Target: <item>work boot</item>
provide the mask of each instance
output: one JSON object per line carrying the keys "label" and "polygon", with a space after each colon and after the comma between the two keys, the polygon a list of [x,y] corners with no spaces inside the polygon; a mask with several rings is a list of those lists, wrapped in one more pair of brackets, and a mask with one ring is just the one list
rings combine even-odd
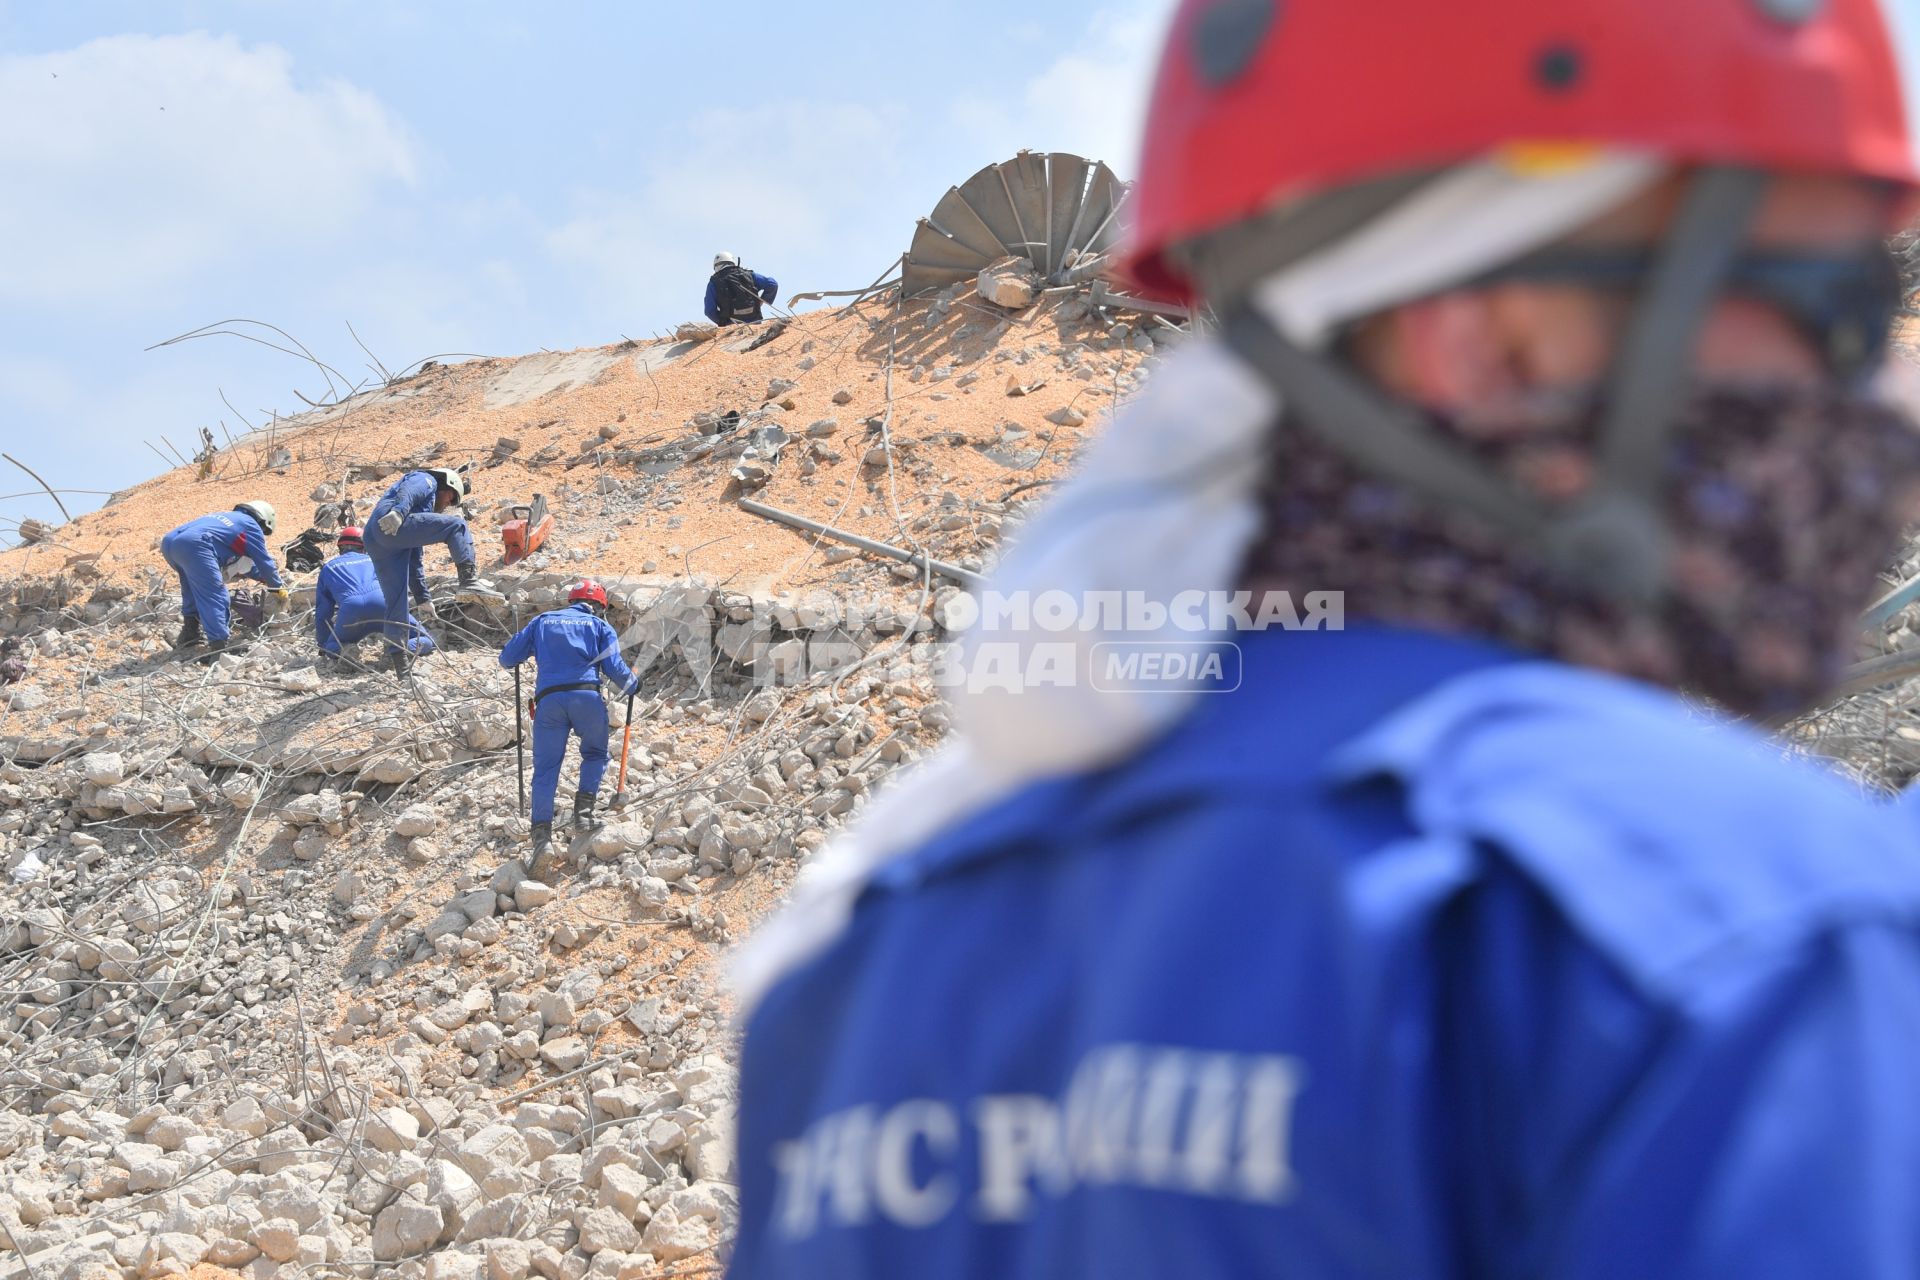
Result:
{"label": "work boot", "polygon": [[219,640],[208,642],[207,651],[194,660],[204,665],[210,665],[232,646],[232,638],[224,638]]}
{"label": "work boot", "polygon": [[399,647],[391,647],[388,654],[388,666],[397,677],[404,678],[410,673],[411,663],[411,655],[406,649]]}
{"label": "work boot", "polygon": [[473,562],[458,562],[456,568],[458,586],[464,588],[472,586],[477,581],[477,565]]}
{"label": "work boot", "polygon": [[173,648],[182,649],[198,644],[202,639],[202,628],[198,616],[184,618],[182,626],[173,643]]}
{"label": "work boot", "polygon": [[575,832],[584,834],[596,829],[598,825],[594,816],[596,793],[577,792],[574,797],[573,814]]}
{"label": "work boot", "polygon": [[538,822],[532,824],[530,835],[532,850],[527,866],[528,878],[546,882],[546,876],[551,868],[552,842],[552,822]]}

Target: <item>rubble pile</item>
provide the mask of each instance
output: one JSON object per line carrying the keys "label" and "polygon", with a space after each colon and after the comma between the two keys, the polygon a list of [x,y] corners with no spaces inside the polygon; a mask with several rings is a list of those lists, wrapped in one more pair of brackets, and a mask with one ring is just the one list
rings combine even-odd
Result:
{"label": "rubble pile", "polygon": [[[894,769],[932,748],[948,725],[930,663],[954,587],[926,570],[780,526],[738,508],[743,493],[970,571],[985,567],[1035,491],[1067,470],[1100,409],[1138,385],[1141,360],[1171,333],[1139,330],[1073,296],[1041,297],[1020,314],[974,299],[967,281],[929,299],[815,313],[755,350],[723,331],[680,338],[676,362],[637,369],[630,345],[594,352],[596,373],[551,356],[427,369],[375,401],[288,424],[230,479],[174,472],[0,559],[0,635],[11,637],[0,717],[0,1280],[163,1276],[480,1278],[699,1275],[723,1262],[736,1213],[731,1029],[718,975],[724,948],[780,899],[802,865]],[[150,547],[185,512],[219,509],[258,491],[324,530],[371,504],[404,467],[470,454],[482,459],[475,527],[498,603],[440,603],[427,622],[442,642],[405,683],[367,669],[323,675],[314,663],[310,586],[209,666],[170,652],[179,596]],[[565,855],[546,883],[527,878],[516,769],[513,677],[494,662],[498,641],[589,571],[606,583],[626,654],[640,672],[623,792],[608,772],[603,827],[561,834]],[[497,526],[536,491],[548,496],[557,529],[541,551],[510,568],[499,563]],[[628,708],[610,701],[617,753]]]}
{"label": "rubble pile", "polygon": [[[637,704],[626,791],[603,828],[572,841],[576,863],[547,885],[526,879],[513,764],[510,680],[484,648],[453,652],[405,686],[376,674],[322,682],[290,620],[208,670],[160,655],[103,667],[97,633],[47,633],[36,642],[38,710],[12,714],[23,730],[0,737],[0,992],[0,1217],[44,1275],[166,1275],[206,1260],[263,1278],[283,1265],[395,1263],[394,1275],[619,1275],[710,1250],[728,1231],[733,1207],[727,1030],[713,984],[715,952],[782,892],[800,863],[891,769],[929,746],[946,721],[908,651],[933,629],[864,638],[807,606],[771,608],[752,648],[726,629],[753,630],[755,610],[744,597],[712,594],[705,620],[721,636],[710,671],[696,672],[682,651],[651,669]],[[877,657],[868,671],[760,689],[751,662],[771,647],[830,643]],[[159,651],[167,624],[158,618],[132,628],[141,649]],[[665,603],[683,623],[691,590]]]}
{"label": "rubble pile", "polygon": [[1911,301],[1915,292],[1920,290],[1920,229],[1909,229],[1894,237],[1889,245],[1901,270],[1911,313]]}

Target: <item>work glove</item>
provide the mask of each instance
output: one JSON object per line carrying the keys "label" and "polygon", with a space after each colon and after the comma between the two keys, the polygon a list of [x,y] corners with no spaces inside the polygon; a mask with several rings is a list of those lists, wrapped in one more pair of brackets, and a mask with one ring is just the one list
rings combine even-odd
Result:
{"label": "work glove", "polygon": [[272,594],[284,603],[290,598],[290,590],[283,586],[270,589]]}
{"label": "work glove", "polygon": [[404,517],[396,510],[391,510],[378,521],[380,528],[385,535],[390,536],[397,534],[404,521]]}

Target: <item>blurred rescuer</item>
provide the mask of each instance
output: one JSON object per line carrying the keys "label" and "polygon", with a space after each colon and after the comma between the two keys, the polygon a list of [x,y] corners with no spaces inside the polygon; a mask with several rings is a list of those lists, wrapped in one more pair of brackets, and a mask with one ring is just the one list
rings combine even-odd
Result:
{"label": "blurred rescuer", "polygon": [[[371,560],[364,554],[362,529],[354,525],[342,528],[337,538],[339,553],[321,567],[316,578],[314,627],[316,643],[324,665],[341,666],[344,648],[356,647],[362,639],[383,634],[385,626],[385,602]],[[409,613],[407,620],[409,629],[408,649],[416,656],[434,651],[434,641]]]}
{"label": "blurred rescuer", "polygon": [[[1873,0],[1184,0],[1165,43],[1132,213],[1140,288],[1206,303],[1221,323],[1173,353],[1010,551],[990,584],[998,593],[1174,602],[1183,592],[1344,593],[1344,629],[1243,631],[1237,688],[1091,679],[1102,644],[1177,641],[1175,625],[976,629],[969,646],[1076,647],[1081,679],[962,685],[953,740],[819,855],[735,966],[743,1023],[736,1277],[948,1277],[1920,1277],[1920,831],[1738,722],[1803,709],[1829,686],[1920,491],[1920,438],[1882,378],[1901,289],[1883,242],[1911,210],[1917,174],[1888,19]],[[1731,714],[1690,712],[1682,689]]]}
{"label": "blurred rescuer", "polygon": [[186,648],[204,641],[213,655],[225,650],[230,640],[231,604],[226,581],[244,577],[259,581],[284,599],[288,594],[266,541],[278,521],[274,507],[262,500],[239,503],[231,512],[216,512],[189,522],[169,532],[161,540],[162,556],[177,575],[181,591],[183,625],[175,640],[174,648]]}
{"label": "blurred rescuer", "polygon": [[557,786],[569,738],[577,738],[580,745],[580,775],[573,806],[576,835],[591,828],[598,790],[607,766],[609,717],[599,684],[602,678],[612,681],[622,695],[633,692],[639,682],[620,655],[618,635],[604,617],[609,600],[603,584],[586,578],[569,589],[567,606],[539,614],[507,642],[498,658],[501,667],[512,670],[532,657],[536,668],[533,725],[533,773],[531,791],[531,872],[537,879],[546,867],[551,838]]}
{"label": "blurred rescuer", "polygon": [[449,550],[460,586],[470,586],[477,578],[476,553],[465,515],[447,513],[472,495],[471,481],[464,472],[446,467],[412,471],[394,483],[376,504],[363,531],[364,550],[372,564],[382,595],[388,660],[396,674],[405,675],[417,650],[412,646],[416,626],[408,611],[409,593],[416,604],[425,605],[430,599],[424,575],[424,547],[443,543]]}
{"label": "blurred rescuer", "polygon": [[703,301],[703,309],[708,319],[720,327],[758,323],[764,318],[764,306],[772,304],[778,296],[778,282],[773,278],[744,267],[736,254],[723,252],[716,254]]}

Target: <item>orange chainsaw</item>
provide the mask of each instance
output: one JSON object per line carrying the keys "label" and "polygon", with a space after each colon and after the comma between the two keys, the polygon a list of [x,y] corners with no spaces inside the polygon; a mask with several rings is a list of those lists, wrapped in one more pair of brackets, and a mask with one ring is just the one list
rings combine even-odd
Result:
{"label": "orange chainsaw", "polygon": [[552,531],[553,521],[543,495],[535,494],[530,504],[516,505],[510,508],[510,518],[502,527],[505,565],[512,565],[539,550]]}

